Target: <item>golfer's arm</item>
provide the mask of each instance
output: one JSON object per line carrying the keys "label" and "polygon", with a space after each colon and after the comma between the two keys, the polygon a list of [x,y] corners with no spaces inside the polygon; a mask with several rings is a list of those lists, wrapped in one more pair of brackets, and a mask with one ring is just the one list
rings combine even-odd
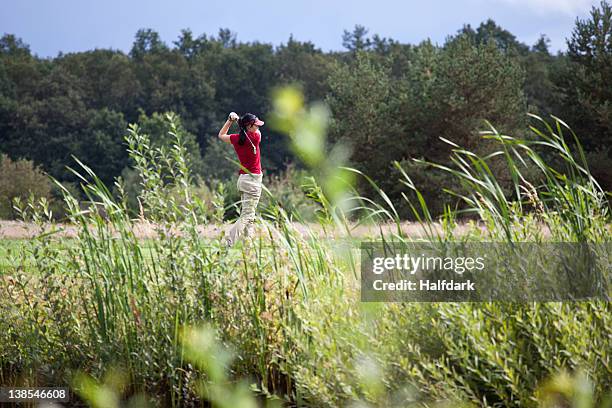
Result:
{"label": "golfer's arm", "polygon": [[218,138],[227,143],[231,143],[230,138],[229,134],[228,136],[228,131],[232,123],[229,119],[228,119],[223,126],[219,132],[218,137]]}

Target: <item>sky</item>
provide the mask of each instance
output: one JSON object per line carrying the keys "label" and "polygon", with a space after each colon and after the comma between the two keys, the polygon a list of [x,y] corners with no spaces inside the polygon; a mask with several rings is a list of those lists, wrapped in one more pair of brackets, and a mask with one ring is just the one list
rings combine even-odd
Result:
{"label": "sky", "polygon": [[475,27],[490,17],[526,44],[533,45],[542,33],[550,38],[552,52],[567,50],[565,41],[571,34],[576,18],[587,18],[592,6],[599,4],[598,0],[409,0],[402,1],[384,0],[261,0],[248,2],[241,0],[173,0],[0,0],[0,33],[14,34],[30,46],[31,51],[41,57],[55,57],[60,52],[66,53],[102,48],[118,49],[129,52],[136,32],[139,28],[151,28],[159,33],[163,41],[170,45],[177,39],[182,29],[190,28],[196,37],[201,34],[217,35],[219,28],[228,28],[237,34],[237,40],[244,42],[258,41],[279,45],[286,42],[290,35],[301,41],[310,41],[325,51],[342,49],[342,33],[358,24],[365,26],[371,35],[375,34],[402,42],[416,44],[428,38],[439,44],[466,24]]}

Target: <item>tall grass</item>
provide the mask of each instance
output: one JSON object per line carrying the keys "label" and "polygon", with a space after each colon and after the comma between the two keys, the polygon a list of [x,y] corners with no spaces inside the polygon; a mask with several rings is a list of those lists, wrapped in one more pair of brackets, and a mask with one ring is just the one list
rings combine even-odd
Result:
{"label": "tall grass", "polygon": [[[537,406],[552,399],[571,406],[579,395],[589,395],[595,407],[611,388],[610,355],[612,331],[610,302],[599,301],[533,304],[368,304],[359,302],[358,259],[351,218],[359,213],[376,222],[394,222],[397,226],[389,236],[382,231],[374,238],[412,240],[403,230],[392,200],[370,180],[380,199],[359,197],[351,186],[354,178],[367,176],[344,165],[347,151],[326,152],[325,132],[326,116],[324,108],[305,109],[294,90],[279,93],[276,108],[277,125],[290,134],[294,151],[311,168],[312,176],[304,186],[309,197],[317,202],[322,229],[298,230],[299,214],[289,213],[271,197],[265,216],[258,221],[259,238],[229,250],[197,233],[199,227],[220,215],[207,209],[220,207],[199,201],[193,190],[184,145],[171,115],[167,117],[174,142],[171,148],[151,149],[148,138],[132,125],[126,137],[131,158],[143,184],[142,215],[156,225],[156,238],[141,241],[134,232],[137,220],[130,219],[123,187],[118,181],[115,196],[83,162],[75,172],[88,199],[85,205],[64,189],[70,222],[78,227],[77,237],[70,241],[59,238],[45,202],[27,202],[19,207],[22,217],[39,225],[41,233],[27,244],[28,267],[11,267],[0,274],[0,383],[8,385],[72,385],[89,404],[95,405],[96,389],[89,376],[101,380],[107,372],[122,372],[122,382],[113,401],[129,400],[154,406],[196,406],[203,398],[215,406],[227,406],[229,400],[249,407],[253,400],[244,396],[245,388],[228,386],[228,381],[246,380],[261,406],[278,399],[297,406],[431,406],[435,404],[493,406]],[[406,199],[432,241],[462,240],[603,242],[610,240],[608,203],[585,163],[578,144],[565,141],[562,122],[555,120],[552,127],[542,121],[543,130],[533,127],[534,140],[520,140],[491,130],[482,136],[495,140],[500,150],[485,158],[454,145],[451,168],[429,163],[453,175],[469,194],[457,195],[463,206],[447,210],[438,229],[421,194],[406,172],[400,173],[407,188]],[[514,182],[514,196],[505,196],[488,162],[504,157]],[[466,235],[456,236],[454,227],[461,212],[470,212],[488,227],[483,231],[475,226]],[[217,335],[186,335],[184,329],[206,322],[214,327]],[[542,147],[551,150],[566,167],[551,167],[543,158]],[[233,350],[234,360],[225,359],[218,342]],[[540,170],[538,177],[527,177],[527,168]],[[338,230],[347,238],[338,242]],[[224,362],[217,368],[215,356]]]}

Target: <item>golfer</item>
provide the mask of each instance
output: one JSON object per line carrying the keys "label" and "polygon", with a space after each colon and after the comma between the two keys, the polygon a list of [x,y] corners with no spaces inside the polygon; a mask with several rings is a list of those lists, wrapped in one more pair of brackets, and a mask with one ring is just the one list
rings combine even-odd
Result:
{"label": "golfer", "polygon": [[[247,113],[239,119],[235,112],[231,112],[227,120],[219,132],[218,136],[222,141],[232,144],[240,162],[241,166],[237,183],[237,187],[241,194],[241,211],[239,219],[235,222],[226,235],[226,244],[231,247],[242,237],[251,238],[253,231],[253,225],[255,218],[255,211],[261,195],[262,185],[262,171],[260,161],[260,148],[261,134],[258,128],[265,123],[251,113]],[[228,134],[229,128],[237,120],[240,129],[238,134]]]}

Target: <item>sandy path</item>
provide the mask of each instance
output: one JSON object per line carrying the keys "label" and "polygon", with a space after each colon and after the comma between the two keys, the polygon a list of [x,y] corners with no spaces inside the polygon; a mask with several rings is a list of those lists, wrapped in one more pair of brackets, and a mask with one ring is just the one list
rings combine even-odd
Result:
{"label": "sandy path", "polygon": [[[16,221],[10,221],[0,220],[0,239],[27,239],[36,235],[41,232],[37,225]],[[388,234],[395,232],[396,228],[395,224],[384,224],[380,226],[363,226],[353,227],[352,235],[359,237],[370,237],[379,235],[379,228],[382,228],[385,233]],[[200,234],[205,237],[212,238],[220,236],[224,230],[228,228],[230,224],[216,225],[208,224],[198,228]],[[155,225],[147,222],[140,222],[135,224],[135,232],[137,236],[144,239],[156,237]],[[417,237],[425,236],[423,228],[417,223],[405,222],[400,225],[403,232],[410,236]],[[76,236],[77,232],[77,228],[73,225],[63,224],[55,224],[60,230],[58,236],[70,238]],[[295,223],[294,226],[300,232],[305,233],[308,228],[320,235],[325,235],[329,236],[332,234],[324,234],[323,230],[319,224],[309,224],[307,225]],[[465,233],[468,228],[467,224],[462,224],[457,227],[455,231],[460,234]],[[441,231],[441,226],[436,224],[435,228]],[[336,235],[344,235],[342,231],[338,231]],[[44,229],[49,232],[49,225]]]}

